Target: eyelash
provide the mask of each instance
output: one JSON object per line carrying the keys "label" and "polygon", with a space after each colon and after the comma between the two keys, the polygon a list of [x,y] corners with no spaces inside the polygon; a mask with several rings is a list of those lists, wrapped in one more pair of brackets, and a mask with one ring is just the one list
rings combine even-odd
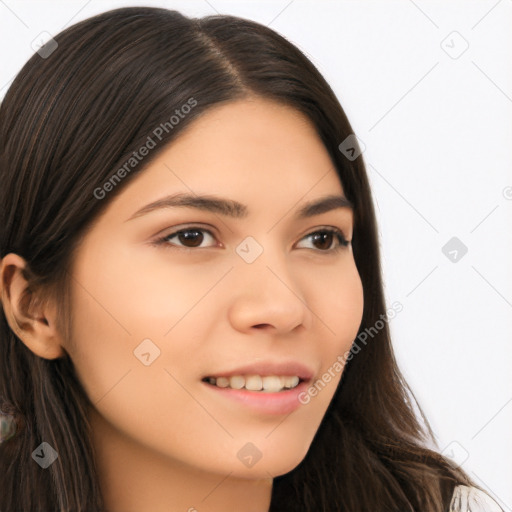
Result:
{"label": "eyelash", "polygon": [[[188,232],[203,232],[208,234],[215,238],[211,231],[197,226],[189,226],[191,227],[182,228],[166,235],[154,241],[152,244],[158,246],[165,245],[174,249],[182,250],[187,252],[193,250],[211,248],[209,247],[187,247],[175,245],[170,243],[170,239],[180,234]],[[319,233],[324,233],[333,234],[338,241],[338,245],[333,248],[325,250],[316,249],[319,252],[329,254],[337,252],[349,246],[352,241],[347,241],[342,231],[336,228],[321,228],[304,236],[301,240],[303,239]]]}

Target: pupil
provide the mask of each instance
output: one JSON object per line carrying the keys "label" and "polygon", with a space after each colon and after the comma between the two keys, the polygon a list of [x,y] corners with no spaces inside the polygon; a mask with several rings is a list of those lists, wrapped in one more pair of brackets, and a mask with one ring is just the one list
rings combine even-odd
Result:
{"label": "pupil", "polygon": [[184,243],[184,245],[188,245],[183,242],[193,242],[187,246],[195,247],[201,244],[204,236],[201,232],[194,230],[187,230],[179,233],[178,237],[181,243]]}
{"label": "pupil", "polygon": [[332,243],[332,238],[333,234],[328,232],[321,232],[323,233],[319,233],[314,236],[314,242],[318,242],[319,241],[325,243],[326,239],[330,242],[326,245],[328,246],[320,247],[322,249],[329,249]]}

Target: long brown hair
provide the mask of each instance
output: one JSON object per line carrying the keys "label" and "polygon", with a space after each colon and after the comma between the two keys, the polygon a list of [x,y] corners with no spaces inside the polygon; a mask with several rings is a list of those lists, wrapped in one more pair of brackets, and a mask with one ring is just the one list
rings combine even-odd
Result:
{"label": "long brown hair", "polygon": [[[56,36],[57,49],[47,46],[30,58],[11,85],[0,108],[0,257],[14,251],[28,262],[26,274],[30,290],[57,301],[62,331],[70,333],[69,269],[80,238],[117,193],[191,123],[212,106],[254,95],[292,106],[310,118],[333,161],[347,197],[354,205],[353,253],[364,289],[364,311],[359,333],[375,325],[386,311],[381,274],[377,226],[369,183],[362,157],[347,159],[337,148],[353,131],[335,94],[315,67],[294,45],[267,27],[246,19],[223,15],[189,19],[178,12],[158,8],[138,7],[112,10],[76,24]],[[338,389],[304,460],[292,471],[273,480],[271,512],[302,511],[410,511],[433,512],[445,511],[456,484],[475,485],[461,469],[426,445],[435,438],[417,403],[395,362],[387,322],[346,364]],[[10,327],[2,310],[0,317],[0,397],[18,413],[22,426],[17,434],[0,445],[0,510],[5,511],[97,511],[103,508],[86,412],[90,403],[67,356],[53,360],[39,358],[23,344]],[[113,175],[160,125],[158,143],[146,158],[114,181]],[[45,471],[30,459],[33,451],[44,440],[57,449],[60,457]],[[191,97],[195,103],[174,125],[169,121],[183,105],[191,105]]]}

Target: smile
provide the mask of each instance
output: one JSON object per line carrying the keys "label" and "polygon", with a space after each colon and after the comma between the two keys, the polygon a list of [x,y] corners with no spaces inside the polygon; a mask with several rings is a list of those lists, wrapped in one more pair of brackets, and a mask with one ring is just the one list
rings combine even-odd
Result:
{"label": "smile", "polygon": [[249,375],[245,376],[239,375],[235,375],[230,377],[207,377],[202,380],[220,388],[243,389],[251,391],[257,391],[271,393],[279,392],[286,389],[294,389],[299,383],[301,379],[297,376],[271,376]]}

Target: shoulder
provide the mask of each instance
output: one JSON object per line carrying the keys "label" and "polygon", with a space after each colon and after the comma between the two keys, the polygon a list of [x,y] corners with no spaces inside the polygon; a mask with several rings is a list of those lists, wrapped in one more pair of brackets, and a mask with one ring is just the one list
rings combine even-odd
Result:
{"label": "shoulder", "polygon": [[496,501],[483,491],[471,486],[459,485],[455,487],[453,496],[450,505],[449,512],[503,512],[502,508],[498,505]]}

